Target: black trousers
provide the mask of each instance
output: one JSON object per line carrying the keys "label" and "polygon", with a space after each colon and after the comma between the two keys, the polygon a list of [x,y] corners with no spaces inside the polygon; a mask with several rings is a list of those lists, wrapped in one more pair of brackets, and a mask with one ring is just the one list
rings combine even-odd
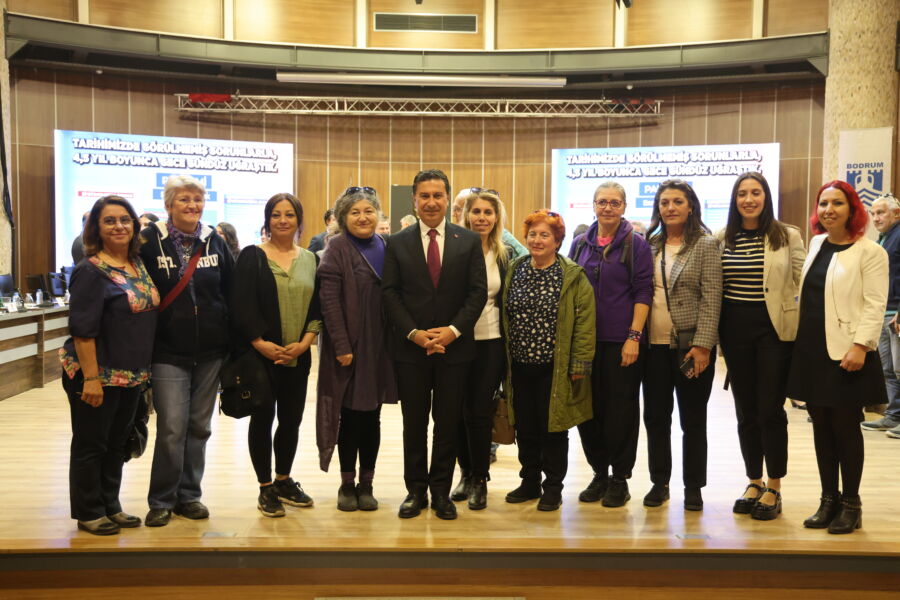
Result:
{"label": "black trousers", "polygon": [[[423,493],[430,488],[433,496],[449,496],[457,452],[458,429],[465,383],[471,363],[446,364],[440,355],[431,355],[424,364],[395,362],[403,422],[404,478],[408,493]],[[429,416],[434,420],[430,469],[428,459],[428,432]]]}
{"label": "black trousers", "polygon": [[764,302],[738,303],[725,301],[723,305],[720,323],[720,341],[728,370],[735,407],[739,440],[747,478],[762,479],[764,462],[768,478],[781,478],[786,475],[788,447],[787,418],[784,407],[793,343],[781,341],[773,327]]}
{"label": "black trousers", "polygon": [[463,417],[460,423],[458,445],[458,459],[460,468],[476,477],[487,478],[489,473],[491,440],[493,416],[496,410],[495,394],[500,385],[505,367],[505,352],[503,339],[499,339],[476,341],[477,356],[471,367],[462,409]]}
{"label": "black trousers", "polygon": [[63,373],[61,381],[69,399],[72,430],[69,471],[70,510],[72,519],[87,521],[122,512],[119,496],[124,461],[122,449],[132,429],[140,392],[140,387],[127,388],[103,386],[103,403],[98,407],[92,407],[81,400],[83,380],[80,371],[73,380]]}
{"label": "black trousers", "polygon": [[548,431],[550,396],[552,387],[553,365],[526,365],[513,362],[512,370],[513,404],[518,454],[521,467],[520,476],[525,486],[536,487],[541,484],[541,476],[544,475],[543,490],[560,492],[563,487],[563,481],[567,472],[568,438],[568,431],[552,432]]}
{"label": "black trousers", "polygon": [[672,463],[671,446],[671,424],[674,405],[673,392],[677,398],[681,428],[683,433],[682,447],[683,461],[683,480],[685,488],[703,488],[706,484],[707,462],[707,440],[706,436],[707,406],[714,377],[716,350],[710,352],[710,364],[698,378],[687,378],[680,371],[677,350],[664,345],[651,345],[647,355],[643,384],[644,406],[643,418],[647,433],[649,466],[651,481],[655,484],[668,484],[671,476]]}
{"label": "black trousers", "polygon": [[839,477],[843,485],[843,496],[858,496],[864,461],[864,443],[860,425],[863,416],[859,405],[852,401],[832,408],[807,404],[807,408],[813,423],[814,442],[819,473],[823,493],[835,493],[840,490]]}
{"label": "black trousers", "polygon": [[[296,367],[272,365],[270,369],[275,397],[272,402],[251,415],[248,430],[248,441],[251,460],[259,482],[266,483],[272,481],[272,454],[274,449],[276,474],[289,476],[295,456],[299,439],[299,429],[304,411],[307,385],[311,362],[310,351],[299,356]],[[272,430],[277,409],[278,422],[273,441]]]}
{"label": "black trousers", "polygon": [[584,455],[596,475],[608,475],[610,466],[614,476],[624,479],[630,478],[635,463],[640,423],[640,386],[646,352],[646,348],[642,346],[637,360],[627,367],[621,367],[621,354],[623,343],[598,342],[592,368],[592,400],[594,417],[578,426]]}
{"label": "black trousers", "polygon": [[380,418],[381,406],[371,411],[357,411],[342,407],[340,424],[337,445],[341,471],[347,473],[355,471],[358,455],[360,471],[374,471],[381,440],[380,431]]}

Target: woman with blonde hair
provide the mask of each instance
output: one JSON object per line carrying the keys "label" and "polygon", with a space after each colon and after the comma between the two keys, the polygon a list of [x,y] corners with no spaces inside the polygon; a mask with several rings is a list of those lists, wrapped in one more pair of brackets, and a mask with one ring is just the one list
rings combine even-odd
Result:
{"label": "woman with blonde hair", "polygon": [[500,383],[505,365],[503,338],[500,322],[500,300],[502,284],[508,263],[509,250],[502,240],[506,212],[498,195],[483,190],[466,197],[463,216],[464,226],[480,235],[486,265],[488,289],[487,301],[475,326],[474,332],[477,354],[469,373],[458,442],[458,459],[462,473],[460,482],[451,495],[452,501],[468,500],[468,506],[472,511],[486,508],[491,446],[492,417],[496,408],[495,395]]}

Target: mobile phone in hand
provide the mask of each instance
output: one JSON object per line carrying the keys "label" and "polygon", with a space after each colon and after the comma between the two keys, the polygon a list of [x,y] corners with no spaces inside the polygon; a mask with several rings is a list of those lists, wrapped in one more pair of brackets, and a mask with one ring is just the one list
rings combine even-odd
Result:
{"label": "mobile phone in hand", "polygon": [[688,357],[680,366],[679,368],[686,377],[690,377],[694,368],[694,361],[693,357]]}

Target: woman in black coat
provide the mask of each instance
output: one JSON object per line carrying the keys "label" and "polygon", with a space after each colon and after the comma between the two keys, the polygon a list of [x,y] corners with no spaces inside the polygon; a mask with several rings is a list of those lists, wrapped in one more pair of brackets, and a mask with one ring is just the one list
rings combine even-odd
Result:
{"label": "woman in black coat", "polygon": [[[258,509],[267,517],[280,517],[285,515],[283,503],[298,507],[312,507],[313,501],[289,475],[297,448],[311,362],[309,350],[321,328],[318,294],[315,274],[318,260],[314,254],[295,243],[303,221],[303,210],[298,199],[289,193],[274,195],[266,204],[264,227],[269,239],[259,246],[248,246],[240,253],[235,269],[236,279],[242,283],[232,293],[232,318],[237,353],[256,352],[268,367],[275,397],[251,416],[248,434],[250,455],[259,483]],[[277,408],[278,422],[273,441],[272,430]],[[272,479],[272,450],[275,454],[275,479]]]}

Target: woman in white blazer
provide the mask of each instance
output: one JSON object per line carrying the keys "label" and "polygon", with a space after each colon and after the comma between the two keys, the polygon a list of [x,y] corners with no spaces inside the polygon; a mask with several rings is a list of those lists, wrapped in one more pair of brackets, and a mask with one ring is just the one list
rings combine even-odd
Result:
{"label": "woman in white blazer", "polygon": [[859,424],[862,420],[862,407],[874,397],[884,398],[886,391],[877,350],[887,298],[888,278],[888,256],[882,247],[864,235],[868,217],[867,212],[854,189],[844,181],[831,181],[819,190],[815,210],[810,221],[814,236],[801,275],[800,318],[788,389],[790,397],[806,401],[813,424],[815,449],[822,490],[820,506],[816,513],[804,521],[804,526],[811,528],[828,528],[829,533],[850,533],[861,526],[861,505],[859,491],[864,459],[864,446]]}
{"label": "woman in white blazer", "polygon": [[[773,520],[782,512],[781,480],[787,473],[788,433],[784,402],[793,346],[798,324],[798,297],[801,271],[806,254],[799,230],[776,220],[769,186],[762,173],[748,172],[739,176],[733,187],[727,225],[718,235],[722,246],[723,302],[719,326],[720,340],[729,374],[737,419],[740,446],[749,482],[742,497],[735,500],[733,513],[750,515],[755,520]],[[763,481],[764,462],[768,479]]]}

